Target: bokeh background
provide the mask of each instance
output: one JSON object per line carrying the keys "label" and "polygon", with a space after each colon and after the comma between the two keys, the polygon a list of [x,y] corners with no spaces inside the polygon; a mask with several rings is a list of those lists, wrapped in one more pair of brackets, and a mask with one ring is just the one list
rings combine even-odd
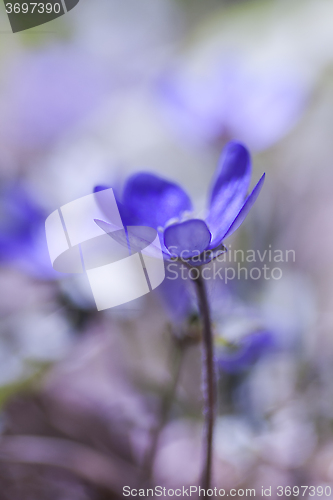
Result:
{"label": "bokeh background", "polygon": [[272,487],[272,498],[277,496],[276,486],[333,486],[333,346],[332,225],[333,205],[333,5],[331,0],[204,0],[82,0],[69,14],[32,30],[12,35],[4,6],[0,4],[0,177],[1,183],[0,234],[0,485],[0,500],[87,500],[121,498],[123,485],[157,484],[171,488],[198,484],[202,452],[202,413],[200,325],[191,283],[161,289],[123,306],[97,313],[85,276],[60,275],[51,268],[44,233],[45,218],[59,206],[91,193],[95,185],[111,185],[119,192],[131,173],[146,170],[180,183],[191,196],[199,215],[204,213],[206,195],[223,145],[232,138],[247,144],[253,156],[253,184],[265,170],[266,184],[245,224],[227,243],[237,250],[295,250],[295,260],[279,263],[282,279],[234,280],[226,285],[217,279],[208,284],[215,334],[217,371],[219,378],[219,405],[214,443],[214,485],[224,489]]}

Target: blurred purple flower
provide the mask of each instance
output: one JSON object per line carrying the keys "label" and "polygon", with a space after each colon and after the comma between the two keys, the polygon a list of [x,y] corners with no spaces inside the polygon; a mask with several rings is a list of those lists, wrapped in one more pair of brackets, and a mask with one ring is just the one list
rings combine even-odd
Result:
{"label": "blurred purple flower", "polygon": [[[200,219],[189,218],[190,213],[193,209],[190,198],[182,188],[176,184],[149,173],[138,173],[129,178],[124,188],[123,194],[118,204],[122,219],[125,226],[138,225],[153,227],[159,231],[164,258],[168,260],[180,257],[190,265],[197,266],[208,263],[219,254],[225,251],[222,242],[238,228],[246,217],[258,196],[264,181],[265,173],[261,178],[251,193],[247,196],[251,175],[251,161],[249,153],[243,145],[232,141],[224,148],[212,185],[210,194],[208,215],[205,221]],[[190,311],[192,303],[187,281],[181,277],[168,279],[168,275],[161,288],[161,292],[166,298],[170,310],[177,311],[176,316],[183,317]],[[105,222],[95,220],[105,230]],[[95,192],[105,188],[102,186],[97,186]],[[106,214],[108,207],[103,207]]]}
{"label": "blurred purple flower", "polygon": [[50,262],[45,236],[45,224],[46,214],[39,204],[33,200],[27,189],[20,184],[12,184],[1,188],[0,207],[0,262],[12,263],[23,271],[35,277],[47,279],[54,278],[57,274],[53,269]]}
{"label": "blurred purple flower", "polygon": [[257,331],[245,336],[236,344],[229,347],[218,350],[216,355],[218,366],[224,371],[228,373],[237,373],[245,370],[255,363],[263,356],[272,352],[276,346],[276,343],[273,334],[269,331],[263,330],[261,331]]}
{"label": "blurred purple flower", "polygon": [[241,143],[230,142],[223,151],[212,185],[209,198],[208,216],[203,220],[189,217],[189,213],[193,210],[191,200],[183,189],[175,184],[149,173],[138,173],[129,178],[125,186],[122,199],[122,210],[126,225],[145,225],[158,229],[161,235],[164,255],[167,259],[180,257],[191,265],[197,266],[209,262],[216,254],[224,251],[223,240],[229,236],[239,227],[246,217],[258,196],[263,185],[265,173],[261,178],[251,193],[247,196],[251,175],[251,161],[249,153]]}
{"label": "blurred purple flower", "polygon": [[158,86],[158,93],[162,109],[167,119],[171,122],[173,129],[177,130],[184,136],[196,142],[213,143],[222,139],[227,140],[233,139],[242,141],[255,150],[265,149],[273,144],[290,131],[297,121],[304,107],[306,96],[305,87],[294,77],[285,73],[274,74],[251,72],[235,62],[222,62],[211,71],[203,75],[190,75],[182,71],[175,71],[160,79]]}
{"label": "blurred purple flower", "polygon": [[21,149],[33,150],[47,147],[66,133],[89,114],[99,103],[106,90],[108,84],[105,71],[92,57],[64,44],[60,44],[29,52],[16,58],[15,62],[7,70],[3,83],[5,99],[1,102],[2,124],[0,133],[6,144]]}

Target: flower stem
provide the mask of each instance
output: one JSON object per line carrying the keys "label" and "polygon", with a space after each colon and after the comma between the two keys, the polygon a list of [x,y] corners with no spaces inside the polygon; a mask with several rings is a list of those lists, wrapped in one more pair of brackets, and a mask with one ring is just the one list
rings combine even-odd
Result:
{"label": "flower stem", "polygon": [[210,312],[204,280],[200,271],[199,276],[193,280],[196,284],[199,307],[203,324],[203,384],[204,406],[204,416],[205,420],[204,427],[204,461],[201,480],[202,489],[206,490],[210,488],[212,472],[212,456],[213,434],[215,414],[216,398],[216,382],[214,362],[213,337],[211,323]]}

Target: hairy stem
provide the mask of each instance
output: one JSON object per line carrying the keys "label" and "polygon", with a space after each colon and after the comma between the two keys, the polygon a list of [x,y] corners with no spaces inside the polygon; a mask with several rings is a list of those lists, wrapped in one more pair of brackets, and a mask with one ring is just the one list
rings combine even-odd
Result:
{"label": "hairy stem", "polygon": [[203,384],[204,406],[204,460],[201,481],[202,488],[206,490],[210,488],[212,472],[212,456],[213,434],[215,414],[216,398],[216,383],[214,361],[213,339],[211,323],[210,312],[204,280],[201,274],[193,280],[196,284],[199,307],[203,324]]}

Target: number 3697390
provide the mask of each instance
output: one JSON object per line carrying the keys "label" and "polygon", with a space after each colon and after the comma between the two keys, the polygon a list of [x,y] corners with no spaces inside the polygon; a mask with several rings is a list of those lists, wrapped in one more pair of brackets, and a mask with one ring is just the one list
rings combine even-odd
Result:
{"label": "number 3697390", "polygon": [[9,14],[13,13],[17,14],[21,13],[26,14],[31,13],[50,14],[52,13],[59,14],[61,10],[61,6],[59,2],[54,4],[50,3],[26,3],[28,2],[20,4],[20,3],[11,4],[13,3],[6,3],[6,12]]}

